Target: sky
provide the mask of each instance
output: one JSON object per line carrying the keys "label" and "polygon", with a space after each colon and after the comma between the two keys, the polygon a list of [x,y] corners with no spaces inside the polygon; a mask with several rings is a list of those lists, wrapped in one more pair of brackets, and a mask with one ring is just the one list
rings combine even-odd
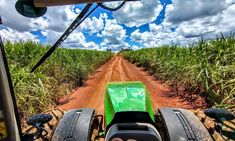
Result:
{"label": "sky", "polygon": [[[120,9],[118,11],[112,12],[99,8],[84,21],[67,39],[61,46],[68,48],[76,48],[102,50],[110,49],[114,51],[117,51],[123,48],[140,49],[142,48],[157,47],[164,45],[188,45],[197,42],[202,38],[207,39],[214,38],[221,33],[226,34],[235,32],[235,0],[142,0],[135,2],[128,2]],[[31,40],[42,43],[51,44],[55,43],[60,36],[72,22],[85,5],[73,5],[49,7],[46,14],[42,17],[38,18],[27,18],[22,16],[14,9],[16,0],[0,0],[0,14],[2,18],[3,25],[0,25],[0,35],[5,40],[9,40],[14,42]],[[111,3],[113,6],[115,3]]]}

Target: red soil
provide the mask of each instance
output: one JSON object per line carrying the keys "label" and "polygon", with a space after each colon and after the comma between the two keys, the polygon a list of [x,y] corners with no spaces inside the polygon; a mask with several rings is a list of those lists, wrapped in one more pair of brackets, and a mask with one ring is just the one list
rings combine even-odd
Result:
{"label": "red soil", "polygon": [[123,81],[140,81],[144,83],[149,91],[153,106],[156,111],[160,107],[179,107],[189,109],[194,109],[201,105],[192,104],[186,101],[182,101],[181,97],[175,96],[170,96],[167,94],[171,93],[171,88],[158,81],[156,81],[155,78],[141,68],[139,68],[129,62],[120,56],[115,56],[109,61],[101,67],[86,81],[84,86],[79,88],[74,92],[66,98],[67,103],[57,106],[62,109],[68,110],[76,108],[94,108],[98,114],[104,114],[104,97],[106,85],[108,82]]}

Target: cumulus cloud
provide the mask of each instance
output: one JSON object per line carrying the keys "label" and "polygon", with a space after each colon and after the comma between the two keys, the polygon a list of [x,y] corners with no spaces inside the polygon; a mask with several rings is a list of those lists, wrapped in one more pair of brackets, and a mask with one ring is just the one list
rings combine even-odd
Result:
{"label": "cumulus cloud", "polygon": [[101,31],[104,27],[104,20],[107,19],[107,14],[105,13],[101,13],[103,14],[100,14],[99,18],[95,17],[92,17],[87,19],[81,24],[81,28],[84,30],[86,30],[91,34],[93,34]]}
{"label": "cumulus cloud", "polygon": [[208,34],[210,34],[215,32],[219,29],[217,29],[217,25],[220,21],[221,19],[221,15],[219,14],[220,15],[210,17],[206,17],[198,19],[194,19],[186,22],[182,22],[176,30],[176,31],[180,33],[186,38],[190,38],[204,36]]}
{"label": "cumulus cloud", "polygon": [[33,41],[38,42],[38,40],[34,35],[29,32],[19,32],[19,31],[6,27],[8,28],[1,29],[0,31],[0,35],[3,39],[4,40],[13,41],[11,42],[24,41]]}
{"label": "cumulus cloud", "polygon": [[[30,33],[31,31],[35,31],[42,30],[43,34],[54,35],[48,39],[56,37],[55,35],[59,35],[59,32],[63,32],[66,28],[76,16],[76,14],[70,10],[71,6],[52,7],[48,8],[48,10],[46,14],[42,17],[38,18],[27,18],[21,15],[16,11],[15,6],[15,0],[0,0],[0,13],[2,18],[4,30],[1,30],[1,33],[10,40],[15,37],[14,41],[28,39],[35,39],[37,36]],[[49,43],[55,42],[55,40],[48,40],[52,42]],[[19,37],[23,37],[21,39],[17,38]],[[22,33],[22,36],[18,35]]]}
{"label": "cumulus cloud", "polygon": [[235,17],[235,4],[234,4],[230,6],[226,9],[226,10],[222,12],[221,17],[222,21],[221,19],[219,26],[218,25],[218,30],[219,28],[221,32],[226,32],[231,31],[231,32],[233,31],[234,33],[235,29],[235,23],[234,25]]}
{"label": "cumulus cloud", "polygon": [[68,37],[68,39],[62,44],[66,47],[73,48],[78,48],[93,49],[98,49],[99,47],[96,43],[92,42],[87,42],[85,37],[83,33],[81,32],[76,32],[72,34]]}
{"label": "cumulus cloud", "polygon": [[223,0],[212,0],[214,1],[208,0],[172,0],[173,5],[168,6],[167,10],[166,19],[168,21],[174,23],[178,23],[184,21],[192,20],[196,18],[202,18],[215,15],[226,9],[228,7],[228,3],[227,3]]}
{"label": "cumulus cloud", "polygon": [[71,6],[63,6],[49,7],[47,12],[43,17],[37,18],[28,18],[21,15],[16,11],[15,6],[15,0],[0,0],[0,13],[2,17],[3,25],[7,26],[20,32],[30,31],[34,30],[43,29],[59,31],[64,31],[68,25],[76,16],[76,14],[71,10]]}
{"label": "cumulus cloud", "polygon": [[[3,24],[0,29],[0,33],[3,38],[9,40],[13,41],[28,40],[39,41],[38,36],[31,33],[31,31],[41,31],[42,35],[46,37],[46,42],[51,44],[55,43],[57,39],[61,36],[66,29],[72,22],[80,11],[77,7],[75,13],[73,10],[75,6],[63,6],[49,7],[46,14],[42,17],[38,18],[27,18],[21,15],[16,11],[14,6],[15,4],[15,0],[10,0],[6,1],[4,0],[0,0],[0,13],[2,18]],[[69,37],[61,46],[69,47],[92,48],[96,49],[99,48],[97,44],[93,42],[86,42],[85,35],[80,31],[85,30],[91,33],[95,33],[101,31],[104,25],[103,20],[108,15],[101,14],[99,18],[93,17],[88,19],[77,29]]]}
{"label": "cumulus cloud", "polygon": [[234,15],[235,11],[234,6],[234,0],[215,0],[212,2],[209,0],[190,0],[192,1],[183,0],[186,2],[182,2],[182,0],[172,0],[173,4],[167,7],[167,11],[166,18],[163,24],[167,27],[175,27],[177,32],[181,34],[186,38],[192,38],[202,36],[208,36],[210,33],[210,36],[214,36],[214,35],[219,33],[220,32],[227,32],[234,31],[234,27],[232,23],[231,22],[235,20]]}
{"label": "cumulus cloud", "polygon": [[[82,48],[105,49],[111,48],[113,50],[119,50],[122,48],[127,48],[131,46],[125,41],[127,36],[126,29],[119,23],[123,23],[128,26],[138,26],[154,21],[159,14],[162,8],[158,0],[151,0],[147,2],[145,1],[131,3],[127,3],[123,8],[112,15],[118,19],[108,19],[107,13],[100,14],[100,17],[90,17],[85,20],[78,29],[76,29],[62,45],[66,47],[78,47]],[[32,19],[24,17],[17,13],[14,6],[15,2],[14,0],[4,1],[5,0],[0,0],[0,13],[1,13],[4,25],[4,29],[0,29],[1,33],[8,39],[16,41],[22,39],[30,39],[35,41],[39,40],[37,35],[32,34],[31,31],[40,31],[43,36],[45,36],[45,42],[53,44],[57,40],[76,17],[80,10],[73,6],[69,6],[49,7],[47,13],[43,17]],[[87,32],[91,35],[97,35],[103,39],[100,44],[93,42],[87,42],[85,36],[82,32]],[[132,45],[132,47],[136,49],[140,47]]]}
{"label": "cumulus cloud", "polygon": [[143,47],[135,45],[134,45],[130,47],[132,48],[130,49],[137,50],[144,48]]}
{"label": "cumulus cloud", "polygon": [[107,19],[106,17],[105,21],[105,25],[103,30],[100,35],[99,33],[97,36],[103,38],[103,42],[100,44],[103,49],[105,48],[106,49],[119,50],[122,48],[126,48],[129,47],[129,44],[125,42],[126,36],[126,30],[120,25],[118,23],[116,19]]}
{"label": "cumulus cloud", "polygon": [[122,26],[117,23],[117,20],[113,19],[114,20],[106,19],[105,24],[104,30],[101,33],[101,37],[103,37],[108,40],[106,41],[109,42],[116,44],[120,43],[126,36],[126,31]]}
{"label": "cumulus cloud", "polygon": [[113,13],[113,17],[117,19],[120,22],[118,23],[124,24],[129,27],[138,27],[144,24],[146,24],[154,21],[157,17],[162,9],[162,5],[160,4],[159,0],[141,0],[143,1],[130,2],[125,4],[124,7],[117,11]]}
{"label": "cumulus cloud", "polygon": [[153,24],[149,24],[149,31],[142,32],[138,29],[131,33],[131,39],[132,41],[140,43],[143,47],[157,47],[159,46],[172,44],[177,45],[185,45],[189,43],[192,43],[198,41],[195,39],[187,39],[185,38],[177,32],[171,31],[171,29],[167,28],[162,27],[164,26]]}
{"label": "cumulus cloud", "polygon": [[213,38],[221,32],[226,34],[226,33],[235,31],[235,26],[232,21],[235,21],[235,0],[214,0],[213,2],[209,0],[190,0],[192,1],[184,0],[173,0],[171,5],[168,5],[166,9],[166,17],[164,21],[161,25],[149,24],[149,31],[142,32],[142,33],[137,30],[131,34],[131,39],[138,42],[142,42],[146,46],[160,45],[167,44],[178,44],[185,45],[190,44],[199,40],[202,36],[205,38]]}
{"label": "cumulus cloud", "polygon": [[[84,35],[81,31],[75,30],[62,44],[61,46],[69,48],[75,48],[92,49],[99,49],[99,45],[98,45],[94,42],[87,42],[87,41]],[[49,31],[45,31],[41,33],[45,36],[46,36],[46,41],[47,43],[51,43],[52,44],[56,42],[58,38],[62,35],[62,32],[58,32],[51,30],[47,30]]]}
{"label": "cumulus cloud", "polygon": [[[98,16],[88,17],[68,38],[61,46],[73,48],[98,49],[100,50],[111,49],[115,51],[125,48],[139,49],[143,47],[155,47],[168,44],[175,44],[186,45],[198,41],[203,36],[207,38],[211,38],[221,33],[235,32],[235,24],[232,23],[235,21],[235,0],[183,0],[172,0],[172,4],[166,6],[166,16],[162,15],[159,17],[166,17],[160,25],[155,24],[157,16],[159,16],[160,11],[165,10],[158,0],[143,0],[141,1],[127,3],[124,7],[117,11],[113,12],[112,17],[104,12]],[[53,44],[63,33],[76,17],[81,10],[75,6],[69,6],[49,7],[47,12],[43,17],[32,19],[21,16],[14,8],[15,0],[0,0],[0,12],[4,25],[0,26],[0,33],[2,37],[13,41],[26,40],[30,40],[39,41],[39,35],[31,34],[35,31],[40,32],[45,38],[45,42]],[[87,41],[86,37],[91,36],[93,40],[97,34],[99,41]],[[137,28],[145,24],[149,25],[147,29],[141,27],[141,30]],[[118,3],[111,3],[109,6],[115,7]],[[129,29],[133,30],[133,32],[129,33]]]}
{"label": "cumulus cloud", "polygon": [[32,27],[31,19],[24,17],[19,14],[18,13],[15,8],[15,0],[0,0],[0,13],[2,18],[3,24],[3,25],[7,26],[20,32],[22,32],[29,31]]}

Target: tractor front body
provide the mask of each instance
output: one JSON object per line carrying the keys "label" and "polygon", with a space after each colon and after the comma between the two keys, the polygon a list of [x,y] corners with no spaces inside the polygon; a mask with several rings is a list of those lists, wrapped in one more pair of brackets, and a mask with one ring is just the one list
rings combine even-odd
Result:
{"label": "tractor front body", "polygon": [[110,125],[116,118],[116,116],[128,116],[126,120],[132,120],[139,117],[140,119],[143,114],[146,118],[147,116],[149,120],[152,120],[149,122],[155,122],[154,115],[152,107],[152,104],[148,93],[146,89],[144,84],[140,82],[110,82],[112,83],[108,83],[106,90],[105,99],[104,106],[105,104],[105,122],[106,126],[110,126]]}
{"label": "tractor front body", "polygon": [[[106,141],[116,141],[114,140],[123,141],[131,140],[142,141],[185,141],[189,140],[202,141],[213,141],[208,131],[196,116],[188,110],[177,108],[159,108],[156,114],[153,111],[150,96],[145,86],[142,82],[112,82],[107,84],[104,102],[105,110],[104,119],[102,115],[96,115],[95,109],[88,109],[84,108],[71,110],[65,113],[63,117],[60,120],[53,134],[52,141],[85,141],[98,140],[102,138]],[[41,119],[41,117],[37,119]]]}

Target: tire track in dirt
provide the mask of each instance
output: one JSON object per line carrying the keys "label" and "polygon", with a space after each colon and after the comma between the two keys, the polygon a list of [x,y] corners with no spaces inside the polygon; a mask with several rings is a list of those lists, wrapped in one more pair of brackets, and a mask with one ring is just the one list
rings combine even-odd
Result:
{"label": "tire track in dirt", "polygon": [[139,81],[143,82],[146,86],[150,94],[151,99],[153,104],[153,108],[156,110],[160,107],[179,107],[189,109],[194,109],[198,105],[193,105],[186,102],[181,102],[179,97],[169,97],[166,95],[170,92],[170,88],[166,86],[159,81],[156,81],[153,76],[149,74],[142,69],[137,67],[126,60],[120,56],[115,56],[101,67],[86,81],[84,86],[79,88],[71,94],[66,98],[68,102],[65,104],[57,106],[62,109],[68,110],[76,108],[94,108],[98,114],[104,114],[104,97],[106,85],[108,82],[127,81]]}

